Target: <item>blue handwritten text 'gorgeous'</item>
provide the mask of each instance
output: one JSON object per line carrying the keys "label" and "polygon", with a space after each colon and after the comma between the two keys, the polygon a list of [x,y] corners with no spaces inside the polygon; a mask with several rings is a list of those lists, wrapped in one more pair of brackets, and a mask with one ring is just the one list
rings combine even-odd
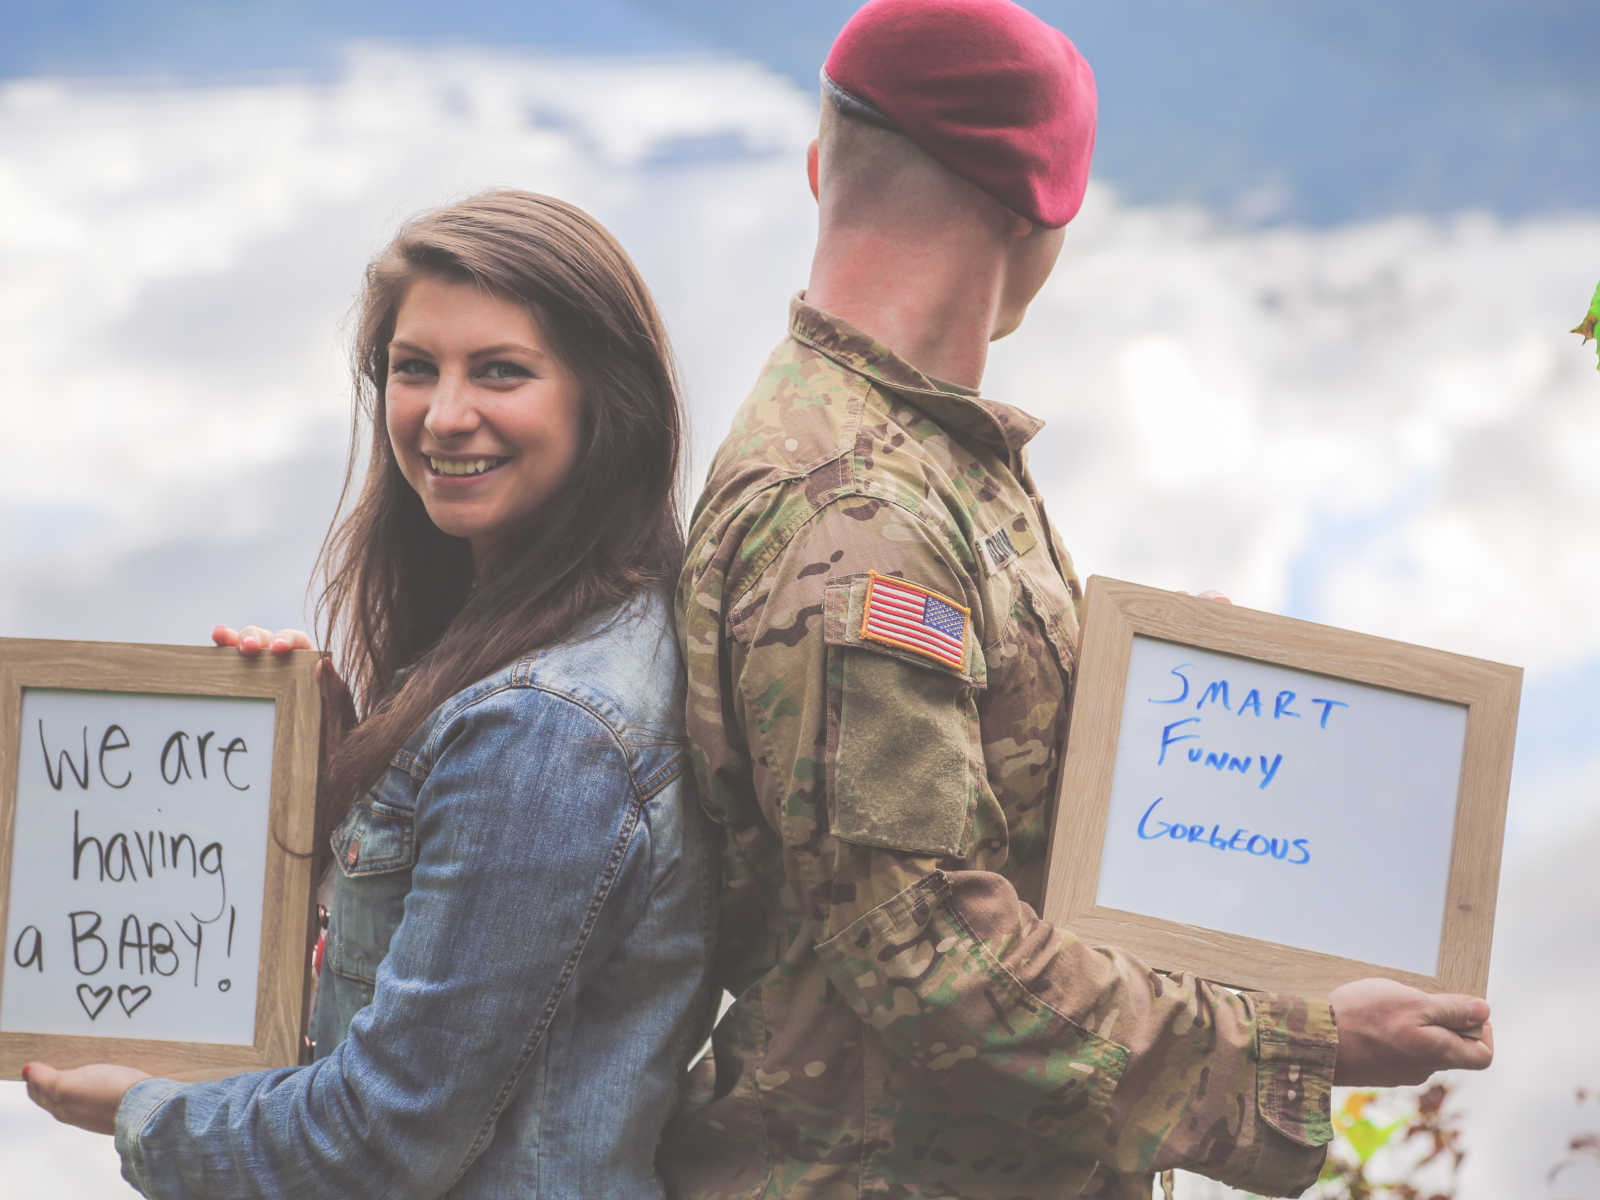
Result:
{"label": "blue handwritten text 'gorgeous'", "polygon": [[1205,825],[1171,822],[1155,816],[1155,811],[1165,797],[1157,797],[1140,818],[1137,831],[1142,840],[1168,839],[1189,844],[1208,846],[1219,851],[1236,851],[1284,862],[1289,865],[1304,865],[1310,861],[1309,839],[1305,837],[1289,838],[1263,835],[1244,828],[1236,828],[1231,835],[1224,835],[1222,826],[1213,823],[1208,831]]}

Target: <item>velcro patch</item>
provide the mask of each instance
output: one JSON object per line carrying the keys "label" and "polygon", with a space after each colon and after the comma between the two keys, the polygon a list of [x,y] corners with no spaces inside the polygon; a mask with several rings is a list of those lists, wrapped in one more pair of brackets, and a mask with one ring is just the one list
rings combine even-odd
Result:
{"label": "velcro patch", "polygon": [[970,612],[967,607],[919,585],[871,571],[859,637],[903,648],[961,670],[965,664]]}
{"label": "velcro patch", "polygon": [[1002,527],[982,539],[979,544],[981,551],[987,562],[991,572],[1000,570],[1018,553],[1010,538],[1008,531]]}
{"label": "velcro patch", "polygon": [[1016,558],[1030,551],[1036,544],[1036,539],[1031,531],[1025,518],[1019,513],[1009,518],[997,528],[979,539],[977,544],[980,555],[991,574],[1000,571]]}

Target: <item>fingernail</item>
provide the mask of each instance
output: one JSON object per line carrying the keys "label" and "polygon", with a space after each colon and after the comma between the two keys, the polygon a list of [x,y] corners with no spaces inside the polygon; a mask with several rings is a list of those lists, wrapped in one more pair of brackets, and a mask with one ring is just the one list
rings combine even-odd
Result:
{"label": "fingernail", "polygon": [[24,1083],[28,1082],[30,1066],[25,1064],[22,1069],[22,1079]]}

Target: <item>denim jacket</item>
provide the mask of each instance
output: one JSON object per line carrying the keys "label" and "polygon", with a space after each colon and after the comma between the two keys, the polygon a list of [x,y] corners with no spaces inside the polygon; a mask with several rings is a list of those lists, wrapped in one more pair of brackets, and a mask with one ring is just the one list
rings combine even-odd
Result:
{"label": "denim jacket", "polygon": [[712,846],[683,757],[681,669],[662,597],[642,595],[574,637],[540,650],[459,692],[430,715],[332,836],[338,871],[313,1030],[319,1057],[311,1064],[189,1085],[152,1078],[129,1089],[117,1112],[116,1137],[126,1179],[151,1197],[653,1197],[663,1195],[653,1158],[687,1061],[710,1027],[709,964],[716,882]]}

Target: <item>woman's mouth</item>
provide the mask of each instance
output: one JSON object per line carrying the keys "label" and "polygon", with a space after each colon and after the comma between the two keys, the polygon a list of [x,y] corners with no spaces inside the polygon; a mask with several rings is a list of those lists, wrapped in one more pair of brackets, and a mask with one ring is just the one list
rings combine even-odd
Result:
{"label": "woman's mouth", "polygon": [[510,461],[508,457],[484,457],[449,459],[424,454],[424,457],[431,472],[437,475],[449,477],[470,477],[484,474]]}

